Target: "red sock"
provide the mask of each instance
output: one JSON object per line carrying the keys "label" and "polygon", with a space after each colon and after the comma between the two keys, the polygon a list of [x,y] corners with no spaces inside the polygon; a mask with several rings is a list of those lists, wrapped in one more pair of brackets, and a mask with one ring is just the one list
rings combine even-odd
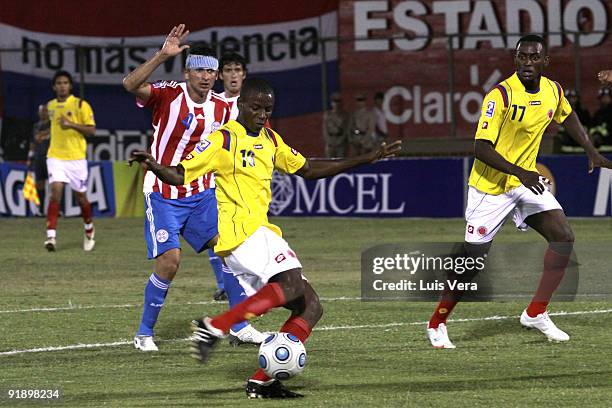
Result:
{"label": "red sock", "polygon": [[296,336],[304,344],[312,332],[312,329],[307,321],[301,317],[297,316],[291,316],[284,324],[281,328],[279,332],[284,332],[292,334]]}
{"label": "red sock", "polygon": [[[284,332],[292,334],[299,338],[299,339],[303,344],[307,340],[311,333],[312,329],[307,321],[301,317],[297,316],[291,316],[284,324],[281,328],[279,332]],[[265,382],[271,380],[272,378],[266,375],[262,369],[258,369],[251,377],[250,380],[253,380]]]}
{"label": "red sock", "polygon": [[560,254],[554,251],[549,248],[546,252],[544,259],[544,267],[539,285],[533,298],[527,309],[528,316],[535,317],[539,314],[544,313],[554,292],[559,285],[563,277],[570,258],[569,256]]}
{"label": "red sock", "polygon": [[85,224],[90,224],[92,221],[92,210],[91,205],[87,200],[85,203],[80,206],[82,214],[82,218],[83,218]]}
{"label": "red sock", "polygon": [[437,328],[441,323],[445,323],[448,317],[455,306],[459,302],[454,300],[441,300],[437,306],[434,312],[429,321],[428,328]]}
{"label": "red sock", "polygon": [[248,320],[254,317],[265,313],[271,309],[285,304],[285,296],[279,284],[275,283],[268,283],[252,296],[241,303],[235,306],[226,312],[213,318],[211,324],[225,333],[229,332],[231,326],[234,324],[244,320]]}
{"label": "red sock", "polygon": [[47,229],[55,230],[57,225],[57,219],[59,215],[60,209],[60,204],[58,201],[50,200],[48,205],[47,212]]}

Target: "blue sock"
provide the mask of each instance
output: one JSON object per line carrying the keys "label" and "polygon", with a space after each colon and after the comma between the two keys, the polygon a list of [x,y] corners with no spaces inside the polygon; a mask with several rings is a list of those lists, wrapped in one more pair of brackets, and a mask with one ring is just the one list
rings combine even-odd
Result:
{"label": "blue sock", "polygon": [[144,306],[140,325],[138,331],[138,335],[142,335],[153,336],[154,327],[164,303],[170,285],[170,281],[167,281],[152,273],[145,288],[144,295]]}
{"label": "blue sock", "polygon": [[[229,306],[231,308],[247,299],[247,296],[244,290],[241,286],[238,280],[229,267],[223,265],[223,276],[225,283],[225,289],[228,296]],[[233,325],[230,329],[236,332],[247,326],[249,324],[246,320]]]}
{"label": "blue sock", "polygon": [[224,290],[223,265],[223,263],[220,257],[216,255],[213,249],[208,249],[209,261],[213,270],[215,277],[218,290],[219,289]]}

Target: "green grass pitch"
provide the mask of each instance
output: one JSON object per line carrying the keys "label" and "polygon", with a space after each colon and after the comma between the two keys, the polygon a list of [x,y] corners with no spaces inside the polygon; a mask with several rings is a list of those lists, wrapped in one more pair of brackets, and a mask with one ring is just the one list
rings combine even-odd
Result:
{"label": "green grass pitch", "polygon": [[[306,396],[303,400],[289,402],[290,406],[453,407],[503,407],[558,406],[603,407],[612,405],[612,308],[609,300],[552,303],[552,312],[580,312],[554,317],[555,322],[573,337],[567,344],[550,344],[540,333],[522,330],[517,320],[524,302],[465,303],[459,305],[452,317],[466,321],[449,322],[449,332],[457,350],[432,350],[425,336],[425,324],[435,304],[423,302],[360,302],[360,251],[380,243],[462,240],[464,224],[462,220],[358,219],[320,218],[276,218],[288,241],[300,258],[307,276],[323,300],[324,316],[307,344],[308,356],[306,371],[286,384]],[[138,353],[130,343],[140,319],[143,288],[153,266],[146,258],[142,219],[96,219],[97,247],[92,253],[82,253],[82,222],[78,219],[59,219],[57,253],[44,251],[44,219],[0,219],[1,240],[0,251],[0,406],[42,406],[39,400],[16,401],[7,399],[8,389],[62,389],[62,397],[48,406],[97,407],[162,407],[288,406],[286,401],[246,401],[243,383],[257,365],[256,347],[231,347],[224,342],[207,365],[198,364],[188,354],[189,319],[225,310],[226,304],[211,301],[214,283],[206,255],[196,256],[188,246],[184,251],[181,267],[169,293],[156,330],[160,352],[153,354]],[[612,218],[570,220],[579,242],[612,242]],[[533,232],[520,233],[508,225],[495,242],[536,242],[542,239]],[[288,314],[280,308],[254,322],[260,330],[275,331]],[[601,254],[602,262],[609,260],[609,252]],[[30,352],[38,348],[55,350]]]}

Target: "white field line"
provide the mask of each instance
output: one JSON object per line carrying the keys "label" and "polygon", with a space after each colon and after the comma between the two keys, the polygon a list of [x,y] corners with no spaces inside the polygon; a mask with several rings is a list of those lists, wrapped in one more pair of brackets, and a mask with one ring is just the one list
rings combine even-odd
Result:
{"label": "white field line", "polygon": [[[15,350],[0,352],[0,356],[8,356],[29,353],[84,349],[113,347],[127,345],[131,345],[133,341],[125,340],[106,343],[79,344],[64,346],[34,348],[32,349]],[[343,326],[325,326],[318,328],[314,328],[314,331],[326,331],[387,328],[402,326],[425,325],[428,321],[420,321],[418,322],[398,322],[382,324]],[[519,316],[501,316],[496,315],[492,316],[480,318],[450,319],[448,321],[454,323],[484,321],[497,320],[518,319]],[[550,313],[551,316],[563,316],[578,315],[601,314],[612,313],[612,309],[599,309],[593,310],[568,312],[562,311],[554,313]],[[190,340],[187,338],[176,338],[178,339],[160,340],[158,342],[178,342]]]}
{"label": "white field line", "polygon": [[[119,308],[138,308],[142,307],[142,303],[134,304],[111,304],[89,305],[73,305],[70,301],[68,306],[52,307],[40,307],[24,309],[0,310],[0,314],[24,313],[31,312],[55,312],[81,310]],[[199,305],[223,304],[227,301],[201,301],[199,302],[183,302],[169,303],[165,305],[166,307],[171,306]],[[335,297],[329,298],[321,297],[320,301],[356,301],[361,300],[361,297]]]}

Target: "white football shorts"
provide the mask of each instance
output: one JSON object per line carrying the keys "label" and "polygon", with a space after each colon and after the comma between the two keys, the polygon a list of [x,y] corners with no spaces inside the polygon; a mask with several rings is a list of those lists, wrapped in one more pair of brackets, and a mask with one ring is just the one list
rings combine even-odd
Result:
{"label": "white football shorts", "polygon": [[86,192],[87,188],[88,168],[86,159],[78,160],[63,160],[52,158],[47,158],[47,167],[49,179],[49,183],[57,182],[68,183],[75,192]]}
{"label": "white football shorts", "polygon": [[501,195],[493,195],[484,193],[471,186],[469,188],[468,197],[465,215],[466,223],[465,241],[472,243],[485,243],[491,241],[507,219],[511,218],[519,230],[527,230],[528,226],[524,222],[527,217],[538,213],[562,208],[548,188],[540,195],[535,194],[525,186],[522,185]]}
{"label": "white football shorts", "polygon": [[282,272],[302,267],[300,261],[284,239],[269,229],[263,226],[259,228],[229,255],[224,258],[225,263],[229,266],[243,288],[247,296],[251,296],[267,283],[270,278]]}

